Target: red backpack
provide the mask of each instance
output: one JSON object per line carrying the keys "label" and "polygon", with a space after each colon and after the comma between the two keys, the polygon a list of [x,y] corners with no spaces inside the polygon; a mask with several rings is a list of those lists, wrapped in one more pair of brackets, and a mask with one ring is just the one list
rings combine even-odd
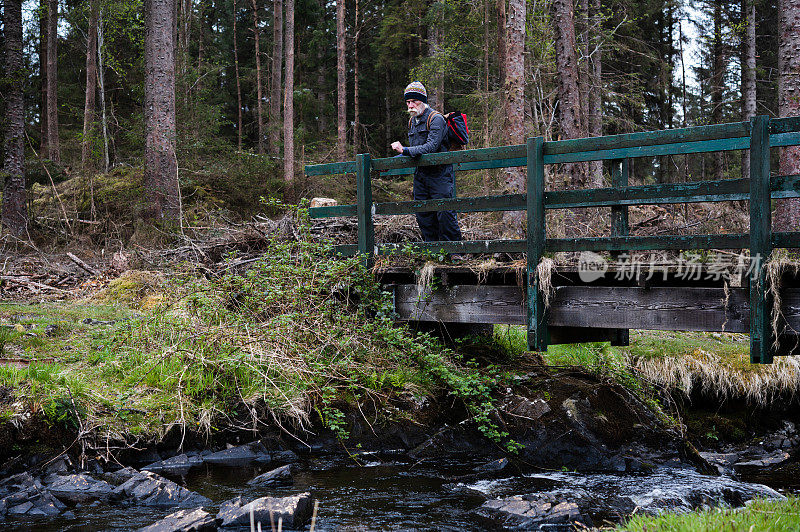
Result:
{"label": "red backpack", "polygon": [[[445,134],[445,139],[447,140],[450,150],[462,149],[469,142],[469,131],[466,114],[458,112],[452,112],[442,115],[445,118],[447,128]],[[438,111],[432,110],[427,119],[427,126],[429,130],[432,118],[436,115],[441,115]],[[411,119],[409,119],[409,130],[411,126]]]}

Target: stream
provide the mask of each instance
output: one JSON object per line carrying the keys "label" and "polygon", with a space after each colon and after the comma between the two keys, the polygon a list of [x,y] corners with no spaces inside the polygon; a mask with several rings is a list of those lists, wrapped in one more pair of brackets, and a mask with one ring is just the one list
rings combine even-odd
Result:
{"label": "stream", "polygon": [[[620,504],[621,496],[646,511],[695,509],[704,505],[738,505],[755,495],[768,495],[773,492],[763,486],[746,482],[764,483],[783,493],[800,493],[800,477],[797,470],[783,471],[774,477],[761,471],[738,481],[727,477],[710,477],[682,468],[660,468],[646,474],[592,474],[563,471],[539,472],[516,476],[499,471],[496,478],[474,479],[474,468],[479,464],[443,460],[418,462],[367,457],[359,464],[348,458],[324,456],[302,460],[290,484],[280,487],[250,487],[245,482],[258,474],[276,466],[237,468],[203,465],[190,470],[184,477],[169,477],[174,481],[211,499],[216,505],[240,495],[252,499],[265,496],[285,496],[309,490],[320,503],[315,530],[486,530],[490,524],[474,512],[485,500],[532,493],[561,493],[568,497],[577,493],[588,503],[587,513],[596,526],[616,522],[631,509]],[[154,523],[175,510],[93,503],[72,508],[73,517],[9,519],[1,525],[5,531],[73,531],[132,530]],[[263,530],[271,530],[266,522]]]}

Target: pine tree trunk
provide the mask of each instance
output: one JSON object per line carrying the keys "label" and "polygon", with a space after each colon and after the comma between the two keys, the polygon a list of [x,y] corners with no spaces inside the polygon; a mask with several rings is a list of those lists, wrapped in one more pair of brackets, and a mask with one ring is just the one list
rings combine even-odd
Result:
{"label": "pine tree trunk", "polygon": [[58,0],[48,0],[48,26],[47,69],[47,114],[48,136],[48,156],[52,160],[60,163],[60,152],[57,91],[57,52],[58,30]]}
{"label": "pine tree trunk", "polygon": [[[756,21],[755,0],[742,0],[742,6],[745,22],[744,35],[742,39],[741,76],[742,107],[741,116],[743,121],[749,120],[756,115]],[[749,150],[743,150],[742,161],[742,177],[749,178],[750,168]]]}
{"label": "pine tree trunk", "polygon": [[346,39],[345,28],[345,0],[336,0],[337,10],[337,159],[343,162],[346,158],[346,144],[347,140],[346,129],[346,75],[345,52]]}
{"label": "pine tree trunk", "polygon": [[[558,87],[560,118],[559,124],[563,138],[578,138],[583,137],[586,130],[580,108],[580,99],[578,85],[578,67],[576,53],[576,42],[573,6],[571,0],[554,0],[552,6],[555,31],[555,48],[558,61]],[[586,182],[586,165],[582,163],[564,164],[565,170],[569,175],[572,185],[578,187]]]}
{"label": "pine tree trunk", "polygon": [[324,64],[324,50],[321,46],[317,48],[318,69],[317,76],[317,130],[320,135],[328,135],[328,125],[326,108],[327,94],[326,84],[327,76],[327,70]]}
{"label": "pine tree trunk", "polygon": [[498,30],[497,39],[498,47],[497,51],[499,70],[499,85],[502,89],[505,85],[506,78],[507,48],[507,27],[506,4],[506,0],[497,0],[495,5]]}
{"label": "pine tree trunk", "polygon": [[[524,109],[524,53],[526,18],[526,0],[510,0],[508,6],[508,35],[506,74],[506,81],[504,89],[505,114],[506,120],[504,129],[505,139],[505,144],[525,144]],[[505,193],[522,193],[525,189],[525,174],[521,168],[508,168],[505,173]],[[507,226],[517,235],[521,235],[523,231],[522,224],[522,212],[508,212],[503,216]]]}
{"label": "pine tree trunk", "polygon": [[261,70],[260,37],[260,31],[258,13],[257,0],[251,0],[254,23],[255,52],[256,74],[257,98],[256,114],[257,112],[257,132],[258,136],[257,149],[259,154],[265,154],[264,143],[264,127],[262,103],[263,101],[263,88]]}
{"label": "pine tree trunk", "polygon": [[104,41],[103,16],[101,5],[99,12],[99,16],[97,28],[97,47],[98,69],[98,84],[101,113],[101,117],[103,144],[103,161],[104,163],[103,170],[106,174],[109,169],[109,155],[107,117],[106,113],[104,65],[103,53]]}
{"label": "pine tree trunk", "polygon": [[[490,66],[489,59],[490,37],[489,25],[490,17],[490,0],[484,0],[484,42],[483,71],[483,144],[484,147],[489,147],[490,138],[489,121],[489,88]],[[489,195],[491,190],[490,173],[488,169],[483,171],[483,189],[484,195]]]}
{"label": "pine tree trunk", "polygon": [[[778,60],[779,79],[778,88],[778,113],[780,117],[795,116],[800,115],[800,30],[800,2],[796,0],[779,0],[779,37]],[[779,231],[797,231],[800,226],[800,199],[778,199],[774,219],[774,230]],[[778,174],[783,175],[800,174],[800,146],[781,148]]]}
{"label": "pine tree trunk", "polygon": [[[207,35],[207,23],[209,6],[208,5],[208,0],[200,0],[199,6],[198,41],[198,55],[197,66],[199,70],[202,66],[205,58],[205,44]],[[197,85],[198,90],[202,90],[202,78],[198,78]]]}
{"label": "pine tree trunk", "polygon": [[[189,47],[191,39],[191,21],[193,4],[192,0],[178,0],[177,7],[180,11],[176,19],[177,29],[177,52],[176,59],[179,73],[181,78],[185,78],[187,64],[188,64]],[[188,106],[189,100],[189,86],[187,82],[186,87],[186,103]],[[187,81],[183,79],[184,84]]]}
{"label": "pine tree trunk", "polygon": [[359,51],[360,25],[360,4],[359,0],[355,0],[355,30],[353,43],[354,79],[354,125],[353,138],[354,154],[360,153],[361,147],[360,143],[361,129],[360,115],[361,117],[360,104],[359,69]]}
{"label": "pine tree trunk", "polygon": [[[589,71],[588,114],[587,118],[588,136],[602,136],[602,96],[603,92],[602,77],[602,9],[600,0],[592,0],[590,20],[591,26],[590,30]],[[603,176],[603,166],[601,161],[591,161],[589,164],[590,180],[593,187],[604,187]]]}
{"label": "pine tree trunk", "polygon": [[240,152],[242,149],[243,122],[242,109],[242,97],[238,55],[237,32],[237,22],[238,14],[236,0],[233,0],[233,40],[234,62],[236,83],[237,99],[237,112],[238,116],[237,129],[237,147]]}
{"label": "pine tree trunk", "polygon": [[389,95],[391,90],[390,75],[388,68],[384,70],[384,144],[386,152],[387,153],[391,152],[390,147],[392,141],[391,136],[391,120],[392,116],[391,109],[391,105]]}
{"label": "pine tree trunk", "polygon": [[147,214],[151,219],[173,223],[179,223],[181,215],[180,192],[178,182],[175,146],[176,125],[175,106],[175,27],[176,17],[175,0],[145,0],[145,96],[144,100],[145,120],[145,185],[149,193],[149,208]]}
{"label": "pine tree trunk", "polygon": [[5,98],[4,165],[3,170],[5,174],[2,204],[2,225],[13,235],[20,238],[27,237],[27,216],[25,186],[24,147],[24,97],[23,92],[25,77],[23,58],[22,0],[5,0],[4,8],[5,72],[0,85]]}
{"label": "pine tree trunk", "polygon": [[40,143],[39,156],[46,159],[49,158],[49,152],[47,114],[47,49],[48,33],[47,29],[48,19],[48,9],[47,0],[40,0],[40,5],[38,10],[40,35],[39,44],[39,70],[41,86],[41,95],[39,112],[40,120]]}
{"label": "pine tree trunk", "polygon": [[[273,0],[273,45],[271,67],[269,121],[269,145],[270,153],[276,156],[280,153],[281,129],[281,110],[283,47],[284,38],[283,31],[283,0]],[[287,79],[289,74],[287,69]]]}
{"label": "pine tree trunk", "polygon": [[286,0],[286,24],[285,41],[286,57],[285,61],[286,69],[286,75],[284,101],[284,126],[283,130],[284,140],[284,180],[291,185],[294,179],[294,119],[293,104],[294,82],[295,39],[294,28],[295,5],[293,0]]}
{"label": "pine tree trunk", "polygon": [[[725,55],[724,46],[722,38],[722,0],[714,0],[714,32],[712,46],[711,102],[712,106],[711,115],[711,124],[718,124],[722,122],[723,118],[723,98],[725,67],[726,62]],[[721,152],[714,152],[713,159],[714,163],[713,168],[713,180],[721,180],[723,177],[723,168],[724,154]]]}
{"label": "pine tree trunk", "polygon": [[[489,25],[490,15],[490,0],[484,0],[484,42],[483,71],[483,137],[484,147],[489,147],[489,88],[490,66],[489,59],[490,37]],[[488,169],[484,174],[488,180]]]}
{"label": "pine tree trunk", "polygon": [[85,98],[82,145],[82,166],[85,171],[90,170],[91,160],[91,151],[94,134],[94,121],[96,101],[97,73],[97,29],[99,18],[99,0],[92,0],[90,4],[90,14],[87,41]]}
{"label": "pine tree trunk", "polygon": [[427,56],[434,61],[435,70],[428,88],[428,104],[435,109],[444,112],[444,78],[436,58],[441,52],[441,32],[438,17],[436,17],[436,21],[431,24],[428,28]]}
{"label": "pine tree trunk", "polygon": [[578,11],[575,15],[576,39],[578,47],[577,49],[582,53],[578,54],[578,82],[581,110],[581,114],[587,122],[589,115],[588,104],[590,87],[589,42],[589,4],[588,0],[579,0],[577,4]]}

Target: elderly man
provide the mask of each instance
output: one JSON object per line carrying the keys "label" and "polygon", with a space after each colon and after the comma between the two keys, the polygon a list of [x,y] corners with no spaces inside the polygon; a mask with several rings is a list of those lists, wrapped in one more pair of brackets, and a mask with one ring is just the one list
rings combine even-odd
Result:
{"label": "elderly man", "polygon": [[[404,95],[408,111],[411,116],[409,134],[409,146],[405,147],[398,141],[392,144],[391,148],[403,155],[414,157],[429,153],[447,152],[449,147],[446,140],[446,121],[442,114],[435,111],[427,105],[427,93],[423,84],[415,80],[405,88]],[[418,167],[414,175],[413,192],[415,200],[423,200],[452,198],[454,189],[454,173],[452,164]],[[416,216],[424,241],[461,241],[461,234],[454,211],[418,212]]]}

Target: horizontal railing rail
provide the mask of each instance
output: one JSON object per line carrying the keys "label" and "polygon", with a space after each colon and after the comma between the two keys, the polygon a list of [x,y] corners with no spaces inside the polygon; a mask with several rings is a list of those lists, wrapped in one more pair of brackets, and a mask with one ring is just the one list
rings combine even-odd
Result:
{"label": "horizontal railing rail", "polygon": [[[529,139],[526,144],[429,154],[414,158],[400,156],[373,160],[368,154],[358,155],[355,161],[305,166],[308,176],[356,173],[358,200],[357,204],[313,208],[308,211],[312,218],[358,216],[358,245],[336,246],[336,251],[344,255],[362,254],[368,263],[376,255],[385,255],[402,248],[403,244],[376,244],[373,217],[377,215],[396,215],[440,211],[473,212],[526,211],[528,232],[526,239],[415,243],[416,249],[448,253],[524,252],[527,256],[526,302],[528,315],[528,342],[531,349],[546,349],[549,340],[545,308],[539,288],[537,268],[544,253],[551,252],[735,249],[749,248],[751,257],[768,258],[773,248],[800,248],[800,232],[771,232],[771,200],[781,198],[800,197],[800,175],[770,177],[770,147],[800,145],[800,117],[773,119],[762,116],[746,122],[545,142],[541,137]],[[413,173],[417,167],[454,163],[457,171],[526,166],[528,179],[526,192],[497,196],[373,203],[371,177],[373,169],[385,176]],[[627,219],[629,206],[722,201],[748,201],[750,206],[750,233],[728,234],[630,236]],[[750,149],[750,176],[739,179],[629,186],[628,181],[628,159],[635,158],[739,150]],[[545,210],[585,208],[610,206],[612,213],[612,234],[608,237],[546,238]],[[590,189],[545,191],[543,166],[551,164],[611,160],[612,187]],[[770,298],[765,271],[761,267],[750,282],[751,328],[751,361],[767,363],[772,361],[772,332],[768,324]]]}

